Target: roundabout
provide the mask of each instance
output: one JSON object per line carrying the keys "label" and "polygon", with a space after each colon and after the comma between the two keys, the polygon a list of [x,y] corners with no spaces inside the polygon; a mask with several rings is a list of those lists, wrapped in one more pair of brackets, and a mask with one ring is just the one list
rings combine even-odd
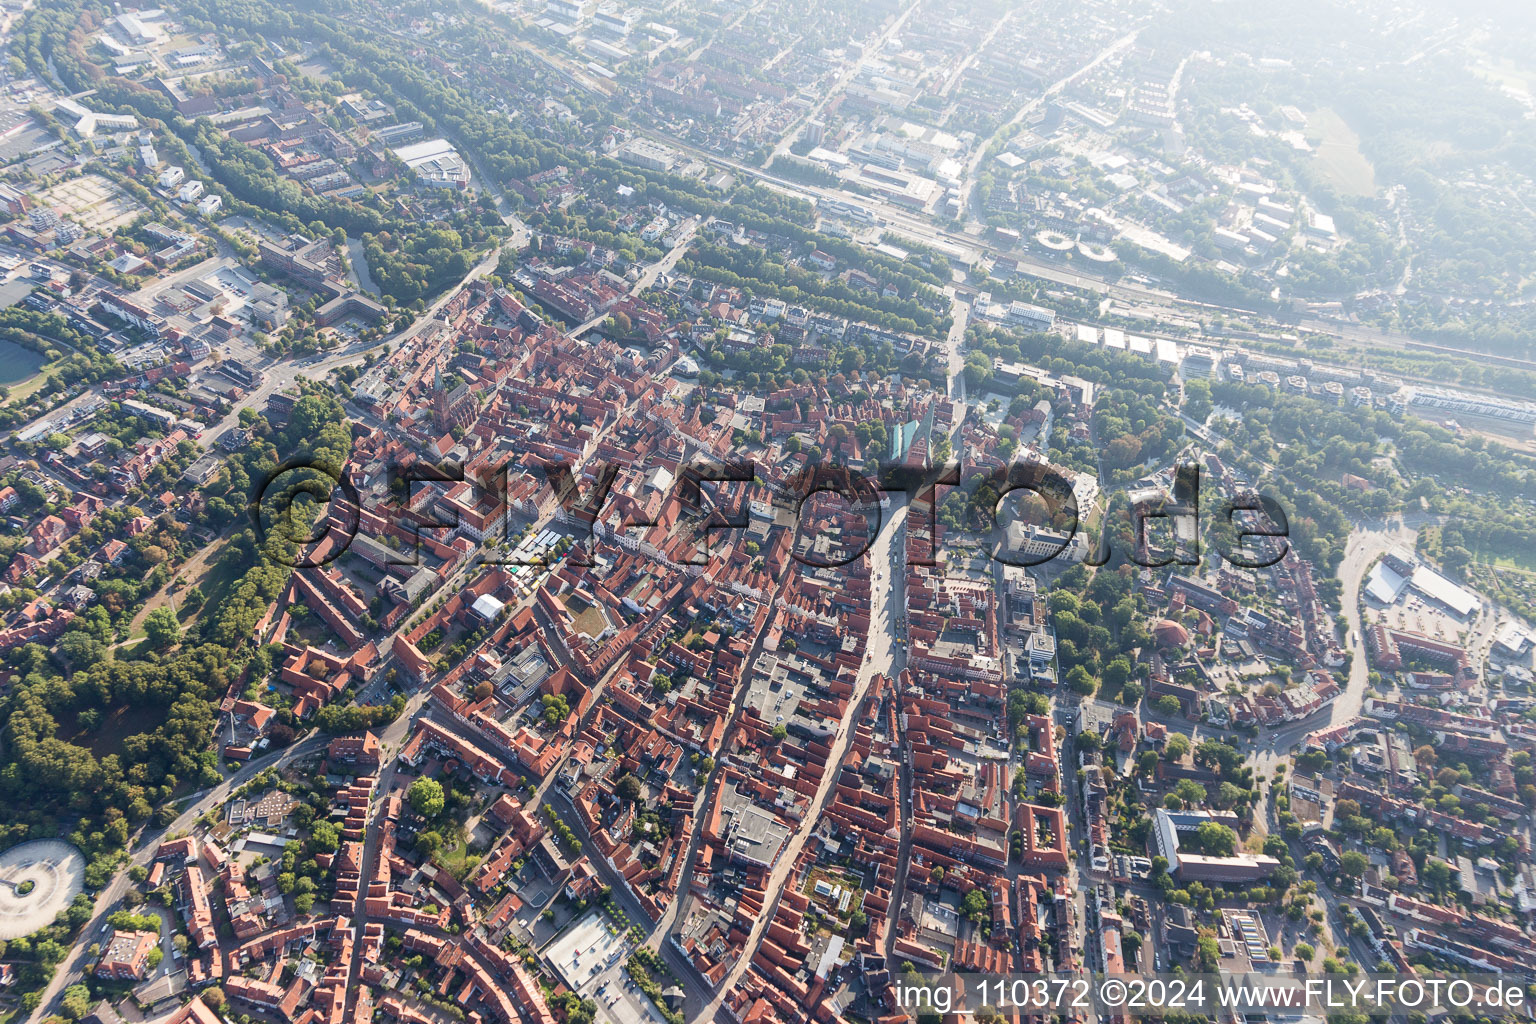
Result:
{"label": "roundabout", "polygon": [[52,923],[58,913],[68,907],[76,895],[83,891],[85,863],[82,853],[74,846],[60,840],[35,840],[18,845],[0,854],[0,940],[9,940],[30,934]]}

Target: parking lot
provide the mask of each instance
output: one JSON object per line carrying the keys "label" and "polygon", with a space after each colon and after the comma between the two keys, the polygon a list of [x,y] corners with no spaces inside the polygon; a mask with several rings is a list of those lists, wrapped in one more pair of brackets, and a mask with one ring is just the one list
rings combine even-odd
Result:
{"label": "parking lot", "polygon": [[542,950],[544,957],[573,990],[598,1004],[597,1020],[621,1024],[649,1021],[665,1024],[665,1019],[625,969],[632,949],[631,942],[601,910],[594,909],[567,929]]}
{"label": "parking lot", "polygon": [[1398,601],[1381,611],[1381,620],[1389,627],[1411,631],[1448,643],[1459,643],[1467,625],[1448,612],[1410,591],[1405,591]]}
{"label": "parking lot", "polygon": [[544,956],[573,990],[585,990],[599,973],[622,958],[628,948],[628,941],[622,933],[615,934],[616,928],[605,914],[595,908],[543,949]]}
{"label": "parking lot", "polygon": [[94,174],[85,175],[62,182],[38,194],[39,200],[45,205],[57,208],[76,221],[89,231],[106,234],[133,221],[144,209],[108,179]]}

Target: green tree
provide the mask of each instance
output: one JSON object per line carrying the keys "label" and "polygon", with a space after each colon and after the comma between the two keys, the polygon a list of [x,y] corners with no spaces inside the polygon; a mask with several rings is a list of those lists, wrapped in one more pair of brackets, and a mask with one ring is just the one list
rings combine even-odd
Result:
{"label": "green tree", "polygon": [[986,891],[980,888],[974,888],[967,893],[963,900],[961,910],[963,914],[974,923],[979,923],[990,916],[990,901]]}
{"label": "green tree", "polygon": [[423,777],[412,783],[408,790],[408,799],[413,809],[427,819],[435,818],[443,811],[445,804],[445,796],[442,786],[435,779]]}
{"label": "green tree", "polygon": [[148,613],[143,622],[143,627],[152,647],[157,650],[164,650],[176,644],[181,638],[180,624],[174,612],[169,607],[160,607]]}
{"label": "green tree", "polygon": [[72,1020],[78,1020],[84,1017],[91,1009],[91,998],[90,991],[85,984],[75,984],[66,988],[62,995],[61,1002],[61,1008],[63,1015]]}
{"label": "green tree", "polygon": [[1197,807],[1203,805],[1208,797],[1204,786],[1190,779],[1182,779],[1176,786],[1174,791],[1186,807]]}
{"label": "green tree", "polygon": [[1206,380],[1191,380],[1185,384],[1185,414],[1198,422],[1204,422],[1211,414],[1214,408],[1211,385]]}
{"label": "green tree", "polygon": [[1206,855],[1220,857],[1229,857],[1235,854],[1237,836],[1231,829],[1217,822],[1206,821],[1196,829],[1196,839],[1200,848]]}
{"label": "green tree", "polygon": [[339,847],[339,832],[334,824],[325,820],[313,822],[309,840],[309,846],[316,851],[325,852],[335,852]]}
{"label": "green tree", "polygon": [[1218,971],[1220,962],[1220,948],[1214,935],[1203,934],[1198,937],[1198,956],[1200,968],[1202,973],[1214,974]]}
{"label": "green tree", "polygon": [[1342,854],[1339,861],[1340,871],[1347,877],[1357,879],[1363,876],[1368,866],[1368,861],[1365,855],[1359,851],[1351,850]]}

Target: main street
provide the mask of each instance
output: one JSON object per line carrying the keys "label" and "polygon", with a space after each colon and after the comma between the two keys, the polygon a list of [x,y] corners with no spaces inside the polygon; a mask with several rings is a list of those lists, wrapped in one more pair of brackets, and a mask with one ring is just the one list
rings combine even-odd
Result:
{"label": "main street", "polygon": [[755,922],[741,954],[701,1013],[690,1015],[690,1021],[696,1024],[715,1020],[725,994],[733,989],[748,968],[769,923],[773,920],[790,875],[812,833],[833,790],[872,681],[878,675],[891,676],[900,653],[892,622],[900,612],[899,595],[890,577],[895,567],[904,563],[904,557],[897,545],[905,543],[905,520],[908,510],[905,495],[893,495],[892,510],[868,552],[871,568],[871,613],[865,653],[848,706],[836,731],[828,759],[816,793],[806,813],[779,854],[763,888],[769,898]]}
{"label": "main street", "polygon": [[[880,646],[870,648],[859,678],[867,683],[877,671],[893,678],[905,667],[905,648],[898,642],[893,647],[892,638],[900,636],[899,620],[905,606],[902,577],[890,560],[896,551],[894,545],[905,535],[889,520],[869,552],[873,559],[877,549],[883,552],[885,561],[872,561],[872,607],[884,609],[871,616],[871,642]],[[713,992],[703,986],[692,963],[686,963],[670,940],[681,935],[692,899],[691,884],[704,821],[708,820],[719,794],[724,765],[718,762],[702,787],[695,809],[694,824],[684,856],[681,889],[644,944],[668,957],[670,963],[681,963],[681,971],[675,965],[673,971],[706,994],[688,1005],[719,1007]],[[750,668],[732,697],[727,737],[743,712],[750,689]],[[766,630],[757,635],[744,663],[750,667],[763,652]],[[790,578],[785,575],[774,594],[775,601]],[[841,752],[827,762],[841,764]],[[847,735],[853,731],[845,720]],[[771,909],[763,920],[772,918]],[[835,770],[826,777],[835,778]],[[839,738],[845,730],[840,726]],[[760,931],[752,947],[761,937]]]}
{"label": "main street", "polygon": [[[358,341],[337,351],[314,356],[281,358],[261,368],[263,382],[234,403],[226,415],[206,428],[201,439],[205,447],[227,430],[239,424],[240,411],[260,408],[272,394],[285,390],[302,378],[321,378],[334,369],[363,363],[370,352],[379,351],[385,346],[396,346],[416,336],[464,286],[493,272],[505,250],[525,248],[531,237],[531,231],[522,221],[511,218],[512,232],[506,240],[494,248],[455,285],[447,289],[431,306],[395,335],[373,342]],[[105,399],[104,389],[98,384],[90,387],[57,408],[41,414],[14,431],[19,434],[45,420],[58,420],[63,413],[93,399]],[[216,256],[181,275],[189,280],[229,261]]]}
{"label": "main street", "polygon": [[[199,818],[211,810],[222,807],[236,790],[268,768],[281,769],[295,761],[321,754],[332,737],[317,731],[285,748],[254,758],[217,785],[193,794],[180,814],[166,828],[146,827],[137,836],[128,860],[96,896],[92,917],[80,932],[81,940],[73,945],[65,959],[60,963],[37,1008],[28,1019],[30,1024],[39,1024],[47,1015],[50,1004],[67,987],[83,978],[89,945],[85,938],[95,934],[118,907],[130,886],[129,870],[134,866],[149,866],[163,837],[188,833]],[[423,690],[410,698],[400,717],[377,731],[383,756],[388,757],[402,745],[415,713],[427,699],[428,691]]]}
{"label": "main street", "polygon": [[1049,86],[1038,96],[1028,101],[983,144],[978,145],[967,164],[965,178],[968,183],[967,198],[967,208],[974,189],[977,170],[995,142],[1009,129],[1080,77],[1134,43],[1141,30],[1136,29],[1115,40],[1092,57],[1089,61]]}
{"label": "main street", "polygon": [[[1219,315],[1252,325],[1248,330],[1224,331],[1219,339],[1221,346],[1243,350],[1243,337],[1262,338],[1307,333],[1327,336],[1351,344],[1394,351],[1421,351],[1485,360],[1487,355],[1420,340],[1405,334],[1315,314],[1290,317],[1201,299],[1130,280],[1117,272],[1114,278],[1079,269],[1060,260],[1040,257],[1027,248],[1001,246],[982,237],[980,224],[961,232],[941,226],[924,211],[914,211],[884,200],[831,187],[802,183],[775,173],[689,144],[666,132],[640,128],[639,133],[705,162],[752,178],[779,193],[816,204],[829,200],[874,210],[881,227],[943,252],[956,252],[969,262],[1002,257],[1015,260],[1020,274],[1135,306],[1146,305],[1167,309],[1173,315],[1200,322]],[[1050,88],[1062,86],[1134,40],[1133,32],[1111,44],[1083,66]],[[1490,387],[1466,385],[1465,389],[1524,401],[1528,396]],[[1499,365],[1536,369],[1536,361],[1498,357]],[[987,146],[972,154],[972,164],[977,166]],[[974,292],[974,286],[962,285],[959,290]],[[1020,117],[1040,99],[1021,110]]]}
{"label": "main street", "polygon": [[280,360],[262,369],[263,382],[235,403],[223,418],[204,432],[204,442],[210,442],[238,424],[241,410],[261,407],[272,394],[285,390],[302,378],[322,378],[335,369],[363,363],[370,352],[381,351],[384,346],[395,347],[417,336],[437,315],[445,305],[467,285],[492,273],[506,250],[526,247],[531,236],[530,229],[518,220],[510,236],[467,272],[459,283],[445,291],[426,311],[414,318],[409,325],[391,337],[375,342],[356,342],[337,352],[312,357]]}
{"label": "main street", "polygon": [[1361,716],[1368,681],[1369,663],[1363,639],[1359,597],[1366,572],[1382,554],[1398,544],[1412,549],[1417,528],[1438,518],[1428,514],[1394,518],[1386,523],[1360,523],[1350,535],[1337,575],[1342,584],[1341,605],[1348,624],[1347,644],[1350,657],[1348,679],[1340,694],[1320,712],[1298,721],[1262,730],[1254,738],[1159,712],[1148,702],[1144,707],[1144,717],[1187,734],[1195,745],[1212,737],[1237,746],[1251,762],[1257,779],[1266,778],[1308,734],[1341,726]]}

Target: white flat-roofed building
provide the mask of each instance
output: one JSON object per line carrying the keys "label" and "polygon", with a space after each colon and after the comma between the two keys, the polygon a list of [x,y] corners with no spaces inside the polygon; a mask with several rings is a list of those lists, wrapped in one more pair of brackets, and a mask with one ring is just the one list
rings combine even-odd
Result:
{"label": "white flat-roofed building", "polygon": [[622,38],[628,35],[634,26],[635,17],[631,12],[610,8],[605,8],[597,12],[593,20],[593,28]]}
{"label": "white flat-roofed building", "polygon": [[545,10],[550,15],[559,19],[568,24],[574,25],[579,23],[591,14],[595,6],[594,0],[548,0]]}
{"label": "white flat-roofed building", "polygon": [[939,185],[933,180],[904,172],[866,164],[860,170],[858,182],[888,201],[914,209],[925,209],[939,192]]}
{"label": "white flat-roofed building", "polygon": [[503,610],[505,606],[503,602],[490,594],[485,594],[478,597],[471,606],[473,612],[481,618],[488,622],[494,621]]}
{"label": "white flat-roofed building", "polygon": [[1333,218],[1329,215],[1314,211],[1310,211],[1307,216],[1306,225],[1306,230],[1308,234],[1318,237],[1331,239],[1337,236],[1336,226]]}
{"label": "white flat-roofed building", "polygon": [[470,172],[467,164],[447,140],[438,138],[397,148],[392,152],[413,171],[419,180],[431,187],[463,189],[469,185]]}
{"label": "white flat-roofed building", "polygon": [[[57,118],[67,124],[72,122],[68,118],[73,118],[73,130],[82,138],[91,138],[99,131],[111,132],[129,130],[137,127],[138,119],[132,115],[102,113],[90,110],[77,102],[66,98],[57,101],[54,112]],[[110,38],[103,36],[104,41]]]}
{"label": "white flat-roofed building", "polygon": [[735,813],[727,829],[726,846],[732,859],[762,868],[770,868],[776,861],[791,831],[779,818],[754,806],[749,805]]}
{"label": "white flat-roofed building", "polygon": [[1223,227],[1217,227],[1212,232],[1213,240],[1219,248],[1228,249],[1242,249],[1248,245],[1248,238],[1241,234]]}
{"label": "white flat-roofed building", "polygon": [[600,39],[594,38],[589,38],[581,44],[589,52],[616,62],[622,62],[629,59],[632,55],[629,51]]}
{"label": "white flat-roofed building", "polygon": [[669,171],[678,161],[678,152],[672,148],[647,138],[639,137],[630,139],[615,152],[618,159],[650,170]]}
{"label": "white flat-roofed building", "polygon": [[1428,599],[1440,604],[1464,620],[1481,609],[1483,603],[1478,596],[1457,584],[1427,565],[1420,564],[1414,568],[1410,579],[1411,585]]}
{"label": "white flat-roofed building", "polygon": [[125,12],[111,19],[111,28],[123,39],[131,45],[142,46],[156,42],[164,36],[164,30],[158,25],[154,24],[164,13],[158,9]]}
{"label": "white flat-roofed building", "polygon": [[1536,406],[1530,403],[1509,401],[1492,397],[1430,386],[1420,386],[1413,389],[1409,405],[1442,409],[1455,412],[1525,423],[1536,422]]}
{"label": "white flat-roofed building", "polygon": [[1494,639],[1494,646],[1499,653],[1509,657],[1517,657],[1525,652],[1532,643],[1532,636],[1525,628],[1515,621],[1507,621],[1499,629]]}
{"label": "white flat-roofed building", "polygon": [[1028,328],[1035,331],[1046,331],[1054,326],[1056,312],[1047,308],[1020,301],[1010,302],[1006,315],[1007,323]]}

